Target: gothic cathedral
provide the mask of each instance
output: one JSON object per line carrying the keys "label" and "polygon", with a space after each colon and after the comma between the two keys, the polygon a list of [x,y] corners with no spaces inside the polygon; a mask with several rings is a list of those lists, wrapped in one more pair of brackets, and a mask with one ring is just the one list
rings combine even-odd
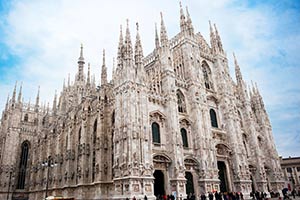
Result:
{"label": "gothic cathedral", "polygon": [[214,191],[228,192],[232,191],[241,192],[248,198],[251,191],[280,191],[283,185],[281,168],[272,133],[272,128],[259,91],[255,85],[248,89],[243,79],[236,57],[234,59],[236,82],[231,78],[226,54],[223,48],[220,36],[216,27],[210,24],[210,45],[199,32],[195,33],[188,10],[184,12],[181,6],[180,11],[180,32],[170,40],[161,14],[160,34],[155,29],[155,49],[148,55],[144,57],[137,23],[136,43],[132,44],[128,22],[124,38],[121,26],[116,65],[113,70],[111,82],[107,80],[107,70],[104,51],[101,75],[101,84],[96,86],[95,79],[90,73],[90,65],[85,75],[85,63],[82,45],[78,62],[78,71],[72,84],[69,78],[59,95],[55,95],[52,108],[40,105],[39,90],[34,104],[22,102],[22,85],[18,93],[14,87],[13,96],[8,99],[1,118],[0,135],[0,199],[31,200],[39,200],[47,196],[56,196],[73,197],[77,199],[122,199],[135,197],[141,200],[146,194],[149,200],[163,194],[172,194],[179,199],[193,193],[198,197],[202,193]]}

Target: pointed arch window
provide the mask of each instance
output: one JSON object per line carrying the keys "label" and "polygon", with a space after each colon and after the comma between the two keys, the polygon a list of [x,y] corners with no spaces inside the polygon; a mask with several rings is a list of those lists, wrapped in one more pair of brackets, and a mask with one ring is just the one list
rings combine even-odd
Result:
{"label": "pointed arch window", "polygon": [[79,128],[78,137],[78,142],[80,145],[81,141],[81,127]]}
{"label": "pointed arch window", "polygon": [[181,133],[182,139],[183,147],[188,148],[188,142],[187,133],[186,129],[182,128],[181,129]]}
{"label": "pointed arch window", "polygon": [[152,130],[152,137],[153,143],[157,143],[159,144],[161,143],[160,138],[160,128],[158,123],[154,122],[153,122],[151,126]]}
{"label": "pointed arch window", "polygon": [[207,63],[204,61],[202,64],[202,70],[204,81],[205,88],[210,89],[212,89],[211,78],[211,72],[209,67]]}
{"label": "pointed arch window", "polygon": [[185,98],[183,94],[180,90],[177,90],[177,100],[178,108],[178,112],[182,113],[186,113],[186,109]]}
{"label": "pointed arch window", "polygon": [[244,133],[243,135],[243,143],[247,158],[249,157],[248,150],[248,145],[247,144],[248,140],[246,135]]}
{"label": "pointed arch window", "polygon": [[96,168],[96,149],[97,133],[97,118],[94,123],[93,130],[93,150],[92,165],[92,182],[96,181],[95,180]]}
{"label": "pointed arch window", "polygon": [[24,121],[27,122],[28,122],[28,114],[26,113],[24,117]]}
{"label": "pointed arch window", "polygon": [[17,185],[17,189],[24,189],[25,187],[26,172],[27,168],[27,164],[29,152],[29,143],[26,141],[22,143],[21,150],[20,163],[19,167],[18,180]]}
{"label": "pointed arch window", "polygon": [[66,144],[66,150],[68,147],[68,134],[66,137],[65,146]]}
{"label": "pointed arch window", "polygon": [[217,128],[218,128],[218,125],[216,113],[214,109],[210,109],[211,126]]}

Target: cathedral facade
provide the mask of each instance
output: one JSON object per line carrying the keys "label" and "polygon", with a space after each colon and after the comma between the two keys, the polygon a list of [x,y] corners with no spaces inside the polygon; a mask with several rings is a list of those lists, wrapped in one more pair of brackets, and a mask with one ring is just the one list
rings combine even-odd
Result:
{"label": "cathedral facade", "polygon": [[39,92],[34,103],[26,103],[22,101],[22,85],[18,92],[15,86],[12,97],[8,99],[1,118],[0,135],[0,199],[22,199],[39,200],[49,196],[57,196],[74,197],[78,199],[108,199],[143,198],[146,194],[149,200],[163,194],[172,194],[178,198],[184,198],[189,194],[194,193],[198,196],[202,193],[215,191],[228,192],[232,191],[241,192],[248,198],[251,191],[280,191],[283,186],[281,167],[275,146],[270,122],[262,98],[257,87],[247,88],[242,76],[238,62],[234,55],[236,82],[230,76],[227,56],[224,50],[217,28],[210,25],[210,40],[209,44],[200,33],[195,33],[189,13],[180,8],[180,32],[170,40],[161,14],[160,34],[155,29],[155,49],[148,55],[144,57],[138,26],[135,41],[132,43],[128,24],[123,38],[122,27],[120,33],[116,66],[113,70],[111,81],[108,82],[104,51],[101,73],[101,84],[96,87],[95,78],[90,76],[89,65],[86,75],[83,47],[81,47],[77,73],[74,81],[67,81],[59,95],[55,95],[52,107],[40,105]]}

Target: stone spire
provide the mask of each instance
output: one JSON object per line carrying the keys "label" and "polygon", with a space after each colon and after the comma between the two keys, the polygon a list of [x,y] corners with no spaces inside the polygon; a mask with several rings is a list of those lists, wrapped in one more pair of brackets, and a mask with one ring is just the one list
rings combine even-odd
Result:
{"label": "stone spire", "polygon": [[70,87],[70,73],[68,73],[68,84],[67,82],[68,85],[66,86]]}
{"label": "stone spire", "polygon": [[50,111],[49,106],[49,101],[47,104],[46,113],[49,113],[49,109]]}
{"label": "stone spire", "polygon": [[22,81],[21,83],[18,96],[18,103],[21,104],[22,100]]}
{"label": "stone spire", "polygon": [[162,47],[166,47],[170,46],[168,44],[168,38],[166,28],[164,23],[163,16],[162,12],[160,13],[161,15],[161,24],[160,33],[161,45]]}
{"label": "stone spire", "polygon": [[10,97],[8,93],[6,104],[5,106],[5,110],[8,110],[9,100]]}
{"label": "stone spire", "polygon": [[215,23],[214,25],[216,37],[216,44],[218,45],[216,45],[218,49],[218,50],[220,53],[224,53],[223,47],[222,44],[221,38],[219,34]]}
{"label": "stone spire", "polygon": [[125,60],[132,60],[133,53],[133,49],[132,46],[130,33],[129,26],[129,21],[127,18],[127,23],[126,32],[125,39],[124,50]]}
{"label": "stone spire", "polygon": [[[29,98],[29,100],[27,109],[29,112],[31,105],[31,98]],[[23,100],[23,102],[24,102],[24,101]]]}
{"label": "stone spire", "polygon": [[214,53],[216,53],[216,41],[214,32],[210,21],[209,20],[210,32],[210,41],[213,54]]}
{"label": "stone spire", "polygon": [[184,32],[186,29],[186,22],[184,13],[181,2],[179,2],[180,4],[180,26],[181,32]]}
{"label": "stone spire", "polygon": [[160,45],[159,42],[159,40],[157,28],[157,24],[155,22],[155,48],[158,49]]}
{"label": "stone spire", "polygon": [[92,88],[95,89],[96,87],[95,75],[93,73],[92,78]]}
{"label": "stone spire", "polygon": [[83,50],[83,44],[81,44],[80,56],[78,60],[78,64],[80,62],[82,62],[84,63]]}
{"label": "stone spire", "polygon": [[122,29],[122,25],[120,25],[120,30],[119,43],[118,47],[117,62],[118,66],[122,65],[122,59],[123,43],[123,38]]}
{"label": "stone spire", "polygon": [[236,58],[235,53],[233,53],[235,67],[235,71],[236,79],[238,84],[242,84],[243,82],[243,80],[239,65]]}
{"label": "stone spire", "polygon": [[87,80],[87,84],[89,87],[91,83],[90,74],[90,63],[88,63],[88,69]]}
{"label": "stone spire", "polygon": [[112,75],[112,80],[114,80],[115,76],[115,57],[113,57],[113,62]]}
{"label": "stone spire", "polygon": [[36,99],[35,107],[35,111],[38,112],[39,107],[39,103],[40,97],[39,98],[40,92],[40,87],[39,85]]}
{"label": "stone spire", "polygon": [[105,62],[105,49],[103,49],[103,59],[102,63],[101,78],[101,85],[107,84],[107,70]]}
{"label": "stone spire", "polygon": [[136,23],[136,27],[137,31],[136,37],[135,50],[135,56],[134,54],[135,60],[135,64],[138,65],[142,64],[143,52],[143,51],[140,38],[139,31],[139,27],[138,23]]}
{"label": "stone spire", "polygon": [[12,103],[14,104],[16,101],[16,92],[17,82],[16,80],[15,84],[12,97]]}
{"label": "stone spire", "polygon": [[192,22],[188,9],[187,5],[186,7],[187,20],[186,23],[187,29],[189,34],[192,35],[194,34],[194,29],[192,23]]}
{"label": "stone spire", "polygon": [[53,103],[52,111],[54,115],[56,115],[57,109],[57,92],[55,89],[55,93]]}
{"label": "stone spire", "polygon": [[233,53],[235,69],[235,72],[237,84],[240,94],[242,95],[242,99],[245,100],[249,98],[248,91],[247,93],[247,88],[246,84],[243,79],[239,64],[238,63],[236,58],[235,53]]}
{"label": "stone spire", "polygon": [[84,72],[83,72],[85,61],[84,63],[83,50],[83,45],[81,44],[80,56],[78,60],[78,73],[76,79],[76,81],[84,81]]}

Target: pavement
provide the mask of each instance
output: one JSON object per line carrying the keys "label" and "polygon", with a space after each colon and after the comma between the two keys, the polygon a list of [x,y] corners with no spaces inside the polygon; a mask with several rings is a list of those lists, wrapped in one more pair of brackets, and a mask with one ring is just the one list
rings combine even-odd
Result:
{"label": "pavement", "polygon": [[[300,196],[296,196],[294,199],[292,196],[289,196],[289,200],[300,200]],[[279,200],[279,198],[270,198],[270,200]],[[282,196],[281,199],[282,200],[283,200]]]}

